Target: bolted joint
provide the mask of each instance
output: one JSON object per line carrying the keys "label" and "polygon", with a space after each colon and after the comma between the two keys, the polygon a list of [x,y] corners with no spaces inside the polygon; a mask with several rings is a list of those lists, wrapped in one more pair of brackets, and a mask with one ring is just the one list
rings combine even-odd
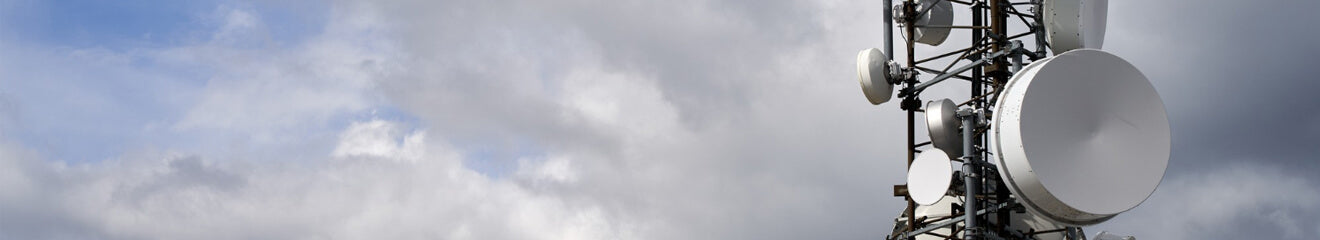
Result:
{"label": "bolted joint", "polygon": [[902,101],[900,105],[900,109],[905,110],[918,110],[922,108],[922,103],[920,99],[914,96],[908,95]]}
{"label": "bolted joint", "polygon": [[890,60],[885,63],[887,66],[888,72],[885,73],[887,77],[889,84],[897,85],[903,83],[908,77],[906,73],[908,71],[903,69],[901,65],[894,61]]}
{"label": "bolted joint", "polygon": [[975,110],[974,110],[970,108],[962,108],[964,109],[959,109],[956,113],[956,114],[959,118],[974,117],[975,115]]}
{"label": "bolted joint", "polygon": [[979,227],[971,227],[973,228],[968,228],[964,229],[964,234],[965,238],[963,239],[972,239],[976,237],[974,236],[979,236],[981,231]]}
{"label": "bolted joint", "polygon": [[905,82],[915,84],[916,84],[920,82],[916,79],[919,73],[914,69],[904,69],[900,72],[902,78],[905,79]]}
{"label": "bolted joint", "polygon": [[987,112],[983,110],[974,109],[968,108],[963,108],[965,109],[960,109],[956,112],[956,116],[961,119],[971,118],[973,121],[975,127],[979,128],[988,126],[988,122],[986,119]]}
{"label": "bolted joint", "polygon": [[892,10],[892,17],[894,22],[898,23],[898,27],[902,28],[907,26],[906,24],[915,20],[916,4],[908,1],[905,1],[899,4],[895,4]]}
{"label": "bolted joint", "polygon": [[[981,176],[972,172],[968,172],[964,174],[964,177],[977,178],[978,178]],[[967,158],[963,159],[966,160],[966,159]]]}

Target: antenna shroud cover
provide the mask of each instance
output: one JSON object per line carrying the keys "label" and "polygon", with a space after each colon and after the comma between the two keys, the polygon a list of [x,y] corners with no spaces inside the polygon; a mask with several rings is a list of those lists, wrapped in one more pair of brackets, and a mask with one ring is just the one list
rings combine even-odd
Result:
{"label": "antenna shroud cover", "polygon": [[887,64],[888,58],[885,54],[878,49],[874,48],[868,48],[860,51],[857,58],[857,65],[858,79],[864,94],[868,101],[874,105],[878,105],[887,102],[892,98],[893,86],[889,83],[888,76],[889,69]]}
{"label": "antenna shroud cover", "polygon": [[950,158],[958,158],[963,156],[963,141],[960,129],[961,122],[957,117],[957,104],[946,98],[928,102],[924,111],[930,139],[933,146],[940,149],[949,154]]}
{"label": "antenna shroud cover", "polygon": [[[947,27],[952,25],[954,16],[953,7],[951,2],[947,0],[916,0],[918,14],[927,9],[931,9],[916,19],[915,23],[919,26],[943,26],[941,27],[915,27],[914,32],[915,38],[914,42],[920,43],[932,46],[937,46],[943,43],[948,37],[952,29]],[[899,30],[900,34],[905,38],[911,38],[907,34],[906,30]],[[902,11],[902,5],[899,5],[894,8],[895,11]]]}
{"label": "antenna shroud cover", "polygon": [[1034,213],[1054,221],[1075,226],[1097,224],[1135,207],[1148,198],[1162,180],[1170,154],[1170,130],[1164,106],[1153,86],[1141,72],[1125,60],[1103,51],[1090,49],[1078,49],[1033,63],[1012,77],[996,104],[990,136],[1000,176],[1015,196]]}
{"label": "antenna shroud cover", "polygon": [[1107,0],[1045,0],[1042,4],[1042,12],[1049,48],[1057,55],[1071,50],[1085,48],[1100,49],[1103,45],[1107,21]]}

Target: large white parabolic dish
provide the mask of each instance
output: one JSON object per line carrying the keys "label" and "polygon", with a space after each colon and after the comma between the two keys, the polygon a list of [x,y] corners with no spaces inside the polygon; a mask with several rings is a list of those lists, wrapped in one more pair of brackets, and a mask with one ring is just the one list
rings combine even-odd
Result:
{"label": "large white parabolic dish", "polygon": [[996,104],[990,136],[1001,176],[1011,192],[1031,211],[1051,220],[1074,226],[1096,224],[1135,207],[1148,198],[1162,180],[1170,154],[1170,129],[1166,113],[1160,97],[1146,77],[1130,63],[1114,55],[1098,50],[1079,48],[1029,65],[1010,79]]}
{"label": "large white parabolic dish", "polygon": [[907,182],[908,192],[913,201],[921,205],[933,205],[946,195],[952,182],[952,168],[949,155],[939,149],[932,148],[924,151],[914,160],[908,170]]}
{"label": "large white parabolic dish", "polygon": [[[919,13],[927,9],[931,9],[916,19],[915,23],[918,27],[914,28],[915,42],[935,46],[942,44],[947,38],[951,30],[948,26],[951,26],[953,22],[953,10],[951,2],[947,0],[917,0],[918,7],[917,12]],[[905,38],[909,38],[905,29],[899,31]],[[901,5],[894,7],[894,11],[902,11]],[[938,27],[919,27],[921,26],[940,26]]]}
{"label": "large white parabolic dish", "polygon": [[924,110],[930,139],[933,146],[940,149],[949,154],[949,157],[956,158],[963,156],[963,140],[960,133],[960,127],[961,123],[957,116],[957,105],[951,100],[947,98],[929,102]]}
{"label": "large white parabolic dish", "polygon": [[1042,5],[1044,18],[1043,22],[1047,25],[1046,32],[1049,46],[1056,55],[1075,49],[1088,48],[1098,49],[1102,47],[1105,33],[1107,17],[1107,0],[1045,0]]}

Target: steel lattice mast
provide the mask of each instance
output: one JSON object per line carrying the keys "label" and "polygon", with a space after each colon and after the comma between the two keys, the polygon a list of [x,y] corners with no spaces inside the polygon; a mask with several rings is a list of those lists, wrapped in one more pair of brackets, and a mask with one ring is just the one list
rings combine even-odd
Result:
{"label": "steel lattice mast", "polygon": [[[1046,56],[1045,33],[1040,12],[1042,1],[1012,2],[1005,0],[933,0],[951,2],[956,6],[968,8],[971,13],[971,25],[923,26],[918,24],[918,19],[930,11],[914,0],[905,0],[896,5],[890,0],[884,0],[884,56],[893,57],[894,21],[905,34],[906,63],[890,81],[901,86],[897,96],[901,98],[900,107],[907,114],[907,165],[911,166],[917,155],[932,142],[916,142],[916,115],[923,112],[921,95],[928,87],[952,78],[969,81],[970,99],[957,105],[969,107],[957,113],[963,122],[964,147],[962,156],[952,156],[965,164],[961,172],[964,202],[950,217],[932,219],[920,218],[915,214],[916,204],[909,196],[906,185],[895,185],[894,196],[905,197],[907,206],[902,216],[901,228],[897,228],[887,239],[907,239],[924,234],[950,239],[958,239],[961,232],[963,239],[1032,239],[1035,234],[1064,232],[1067,239],[1085,239],[1080,228],[1039,229],[1024,233],[1007,229],[1011,211],[1023,211],[1022,206],[1015,202],[993,166],[987,161],[988,157],[986,132],[988,128],[983,120],[987,115],[985,109],[989,109],[1010,77],[1024,65],[1023,60],[1033,61]],[[918,59],[915,47],[918,28],[943,28],[971,31],[968,46],[954,51]],[[1010,35],[1008,21],[1011,17],[1020,20],[1026,28]],[[1020,39],[1031,36],[1033,48],[1026,48]],[[951,228],[950,235],[939,235],[931,230]],[[934,60],[951,60],[947,65],[935,65]]]}

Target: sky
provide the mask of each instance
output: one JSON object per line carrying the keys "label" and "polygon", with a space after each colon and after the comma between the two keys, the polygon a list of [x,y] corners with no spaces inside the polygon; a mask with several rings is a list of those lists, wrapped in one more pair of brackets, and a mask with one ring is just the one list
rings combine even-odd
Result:
{"label": "sky", "polygon": [[[904,181],[904,115],[895,104],[870,106],[857,87],[854,62],[857,50],[882,46],[881,1],[575,0],[186,1],[0,0],[0,239],[879,239],[888,234],[904,204],[890,189]],[[1164,100],[1172,129],[1172,153],[1164,180],[1147,202],[1102,224],[1085,228],[1148,239],[1309,239],[1320,233],[1320,111],[1320,69],[1313,66],[1320,51],[1316,1],[1151,1],[1111,0],[1104,49],[1131,62],[1147,75]],[[965,100],[967,91],[949,84],[927,92]],[[957,48],[948,44],[916,49],[927,55]],[[956,30],[950,41],[968,38]]]}

